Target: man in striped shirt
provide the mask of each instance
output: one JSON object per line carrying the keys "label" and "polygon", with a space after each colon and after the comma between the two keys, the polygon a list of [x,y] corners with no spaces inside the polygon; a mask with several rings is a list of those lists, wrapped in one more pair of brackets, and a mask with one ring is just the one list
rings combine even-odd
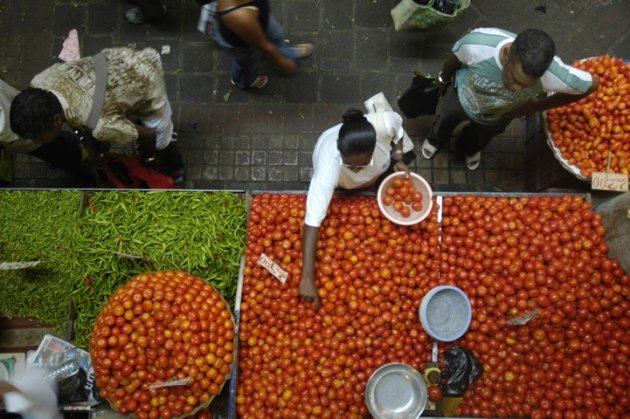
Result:
{"label": "man in striped shirt", "polygon": [[[431,159],[449,140],[455,127],[463,121],[469,121],[458,141],[459,149],[464,152],[467,168],[472,171],[479,167],[481,159],[481,150],[497,135],[503,132],[513,118],[572,103],[588,95],[597,88],[599,81],[595,76],[564,64],[555,54],[555,44],[547,33],[536,29],[528,29],[517,35],[497,28],[479,28],[470,32],[455,43],[438,76],[438,81],[443,87],[445,92],[436,109],[436,119],[422,146],[422,154],[425,159]],[[541,98],[545,92],[554,92]]]}

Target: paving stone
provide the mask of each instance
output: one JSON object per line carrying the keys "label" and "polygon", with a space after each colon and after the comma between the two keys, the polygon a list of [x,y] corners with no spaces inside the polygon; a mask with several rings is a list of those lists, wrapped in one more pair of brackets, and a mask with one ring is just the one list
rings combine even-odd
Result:
{"label": "paving stone", "polygon": [[329,103],[361,103],[362,101],[359,91],[360,81],[359,76],[354,74],[324,74],[322,77],[322,83],[320,93],[320,98],[322,102]]}
{"label": "paving stone", "polygon": [[269,151],[267,154],[267,164],[271,166],[275,166],[282,165],[283,163],[283,152],[281,151]]}
{"label": "paving stone", "polygon": [[320,6],[322,9],[322,23],[321,28],[326,29],[340,30],[347,29],[352,29],[354,20],[353,7],[354,6],[352,1],[327,0],[320,0]]}
{"label": "paving stone", "polygon": [[91,35],[111,33],[117,31],[120,23],[120,19],[117,13],[112,13],[112,2],[107,1],[105,2],[96,2],[88,4],[87,13],[87,24],[86,26],[87,32]]}
{"label": "paving stone", "polygon": [[219,164],[224,165],[229,165],[233,164],[235,159],[234,155],[234,151],[230,150],[222,150],[219,154]]}
{"label": "paving stone", "polygon": [[[203,163],[206,165],[214,165],[218,164],[218,158],[219,152],[216,150],[204,150],[203,153]],[[237,159],[237,165],[238,163],[238,157]]]}
{"label": "paving stone", "polygon": [[234,179],[234,170],[233,166],[219,166],[219,179],[222,180],[229,180]]}
{"label": "paving stone", "polygon": [[184,103],[180,105],[180,117],[177,129],[178,133],[208,133],[209,117],[208,112],[206,108],[197,106],[196,104]]}
{"label": "paving stone", "polygon": [[355,0],[356,5],[355,10],[355,25],[363,27],[371,27],[378,28],[386,26],[393,26],[393,24],[390,13],[391,7],[390,3],[386,1],[362,0]]}
{"label": "paving stone", "polygon": [[317,102],[318,100],[319,78],[317,73],[310,71],[301,71],[305,69],[299,69],[298,72],[285,82],[284,98],[287,103],[308,103]]}
{"label": "paving stone", "polygon": [[264,151],[259,150],[256,150],[252,151],[252,164],[258,165],[262,165],[266,164],[267,157],[267,153]]}
{"label": "paving stone", "polygon": [[284,151],[283,154],[283,164],[286,166],[294,166],[298,164],[298,153],[295,151]]}
{"label": "paving stone", "polygon": [[283,181],[288,182],[297,182],[299,179],[299,171],[297,167],[285,167],[283,170]]}
{"label": "paving stone", "polygon": [[179,96],[181,101],[199,104],[202,103],[208,103],[212,101],[214,82],[215,82],[214,77],[207,75],[193,75],[185,74],[180,76],[179,80],[180,86],[180,94]]}
{"label": "paving stone", "polygon": [[237,166],[235,169],[235,174],[234,176],[235,180],[240,181],[249,181],[250,179],[250,171],[249,167],[242,167]]}
{"label": "paving stone", "polygon": [[293,0],[286,5],[288,20],[285,22],[281,22],[285,31],[285,36],[290,38],[292,32],[309,31],[317,31],[319,28],[319,11],[317,2],[310,0]]}
{"label": "paving stone", "polygon": [[266,167],[264,166],[255,166],[251,167],[251,180],[254,181],[265,181],[266,179]]}
{"label": "paving stone", "polygon": [[250,163],[250,155],[249,151],[236,150],[235,155],[235,161],[236,165],[249,165]]}
{"label": "paving stone", "polygon": [[279,182],[283,181],[284,177],[284,172],[282,168],[273,167],[269,167],[267,171],[268,174],[267,179],[272,182]]}
{"label": "paving stone", "polygon": [[218,166],[207,166],[203,169],[203,173],[202,178],[205,180],[217,180],[219,177],[219,171],[217,167]]}
{"label": "paving stone", "polygon": [[313,170],[311,167],[301,167],[300,170],[299,180],[303,182],[310,182],[311,178],[312,178]]}
{"label": "paving stone", "polygon": [[356,29],[354,33],[355,63],[356,68],[360,71],[381,70],[387,65],[389,54],[388,45],[387,41],[388,37],[385,30],[362,30]]}

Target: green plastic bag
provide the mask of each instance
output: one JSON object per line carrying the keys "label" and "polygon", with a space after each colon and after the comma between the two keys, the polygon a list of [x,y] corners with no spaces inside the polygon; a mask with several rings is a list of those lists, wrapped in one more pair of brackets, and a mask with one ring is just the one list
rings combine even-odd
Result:
{"label": "green plastic bag", "polygon": [[418,4],[412,0],[403,0],[391,10],[392,17],[396,31],[409,31],[439,28],[451,22],[464,12],[470,5],[470,0],[459,0],[457,6],[452,14],[443,13],[432,7],[436,0],[431,0],[425,5]]}

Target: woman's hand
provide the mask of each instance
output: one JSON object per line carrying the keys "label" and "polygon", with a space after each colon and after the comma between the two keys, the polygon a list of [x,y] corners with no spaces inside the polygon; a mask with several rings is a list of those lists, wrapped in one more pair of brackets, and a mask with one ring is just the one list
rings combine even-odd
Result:
{"label": "woman's hand", "polygon": [[315,303],[315,309],[318,310],[320,305],[320,302],[317,289],[312,272],[303,271],[302,277],[299,286],[299,296],[305,300],[311,302]]}
{"label": "woman's hand", "polygon": [[396,163],[395,162],[394,169],[396,171],[404,171],[408,179],[410,177],[410,173],[409,169],[406,164],[400,161]]}

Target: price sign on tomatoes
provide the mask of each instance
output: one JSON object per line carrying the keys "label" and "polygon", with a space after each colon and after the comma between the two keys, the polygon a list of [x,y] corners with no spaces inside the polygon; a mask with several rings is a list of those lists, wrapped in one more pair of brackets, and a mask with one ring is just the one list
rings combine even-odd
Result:
{"label": "price sign on tomatoes", "polygon": [[592,189],[599,190],[617,191],[621,192],[628,191],[628,179],[627,175],[621,174],[612,173],[604,172],[593,172],[591,185]]}
{"label": "price sign on tomatoes", "polygon": [[258,264],[263,267],[267,270],[283,284],[285,283],[288,277],[288,273],[285,271],[269,257],[266,254],[262,253],[258,260]]}

